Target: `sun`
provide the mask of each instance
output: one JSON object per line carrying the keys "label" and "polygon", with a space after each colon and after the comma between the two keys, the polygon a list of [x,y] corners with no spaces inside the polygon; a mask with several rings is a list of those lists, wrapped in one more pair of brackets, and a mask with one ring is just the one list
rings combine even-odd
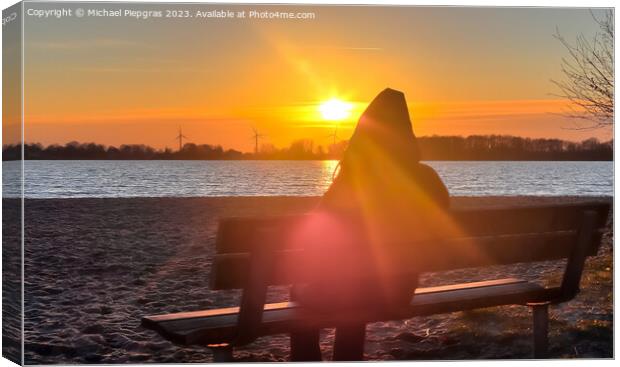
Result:
{"label": "sun", "polygon": [[354,106],[351,103],[345,102],[335,98],[334,98],[320,104],[318,108],[324,120],[338,121],[343,120],[349,117]]}

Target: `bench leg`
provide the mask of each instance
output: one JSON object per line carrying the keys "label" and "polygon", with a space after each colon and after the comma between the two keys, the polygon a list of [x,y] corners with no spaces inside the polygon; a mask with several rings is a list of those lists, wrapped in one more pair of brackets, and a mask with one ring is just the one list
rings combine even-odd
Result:
{"label": "bench leg", "polygon": [[213,361],[221,363],[226,362],[233,362],[233,347],[228,344],[219,344],[217,345],[210,345],[208,346],[211,350],[213,354]]}
{"label": "bench leg", "polygon": [[533,316],[533,342],[534,358],[538,359],[547,358],[548,356],[548,304],[539,304],[531,305]]}
{"label": "bench leg", "polygon": [[363,322],[362,324],[357,324],[345,325],[337,327],[334,346],[333,359],[335,361],[362,361],[364,353],[365,331],[366,326]]}
{"label": "bench leg", "polygon": [[291,360],[295,362],[317,361],[321,361],[322,358],[319,341],[320,337],[320,329],[309,329],[307,330],[303,330],[292,332],[290,336],[290,340]]}

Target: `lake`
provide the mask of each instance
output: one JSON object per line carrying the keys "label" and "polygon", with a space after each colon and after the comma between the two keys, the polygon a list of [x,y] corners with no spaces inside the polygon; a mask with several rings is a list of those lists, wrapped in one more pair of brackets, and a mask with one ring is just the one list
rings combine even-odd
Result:
{"label": "lake", "polygon": [[[138,197],[250,196],[321,196],[330,184],[337,161],[25,161],[25,197],[30,198]],[[613,162],[559,162],[503,161],[432,161],[427,163],[438,171],[453,196],[538,195],[555,196],[566,195],[589,196],[613,196]],[[19,197],[19,183],[14,180],[19,169],[19,161],[3,162],[3,197]]]}

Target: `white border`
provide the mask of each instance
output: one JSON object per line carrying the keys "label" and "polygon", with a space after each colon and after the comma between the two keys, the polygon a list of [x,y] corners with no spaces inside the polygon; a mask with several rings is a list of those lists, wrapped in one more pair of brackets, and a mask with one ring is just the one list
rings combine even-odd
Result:
{"label": "white border", "polygon": [[[409,0],[372,1],[366,0],[315,0],[311,1],[295,0],[282,1],[274,0],[265,1],[249,0],[205,1],[206,2],[192,1],[133,0],[129,2],[142,3],[187,3],[242,4],[300,4],[323,5],[378,5],[382,6],[397,5],[460,6],[511,7],[582,7],[586,8],[601,7],[615,7],[615,2],[607,0],[564,0],[525,0],[521,1],[509,0],[502,1],[484,0],[469,1],[463,0],[440,1],[436,0],[415,1]],[[449,364],[464,363],[468,364],[477,363],[482,363],[489,366],[500,365],[506,367],[527,364],[537,363],[541,361],[514,361],[481,361],[459,362],[385,362],[395,366],[403,366],[415,363],[416,367],[430,366],[438,363]],[[545,361],[545,365],[555,365],[559,364],[574,365],[593,364],[597,365],[616,363],[612,360],[566,360]],[[614,317],[614,356],[618,345],[618,335]],[[13,5],[17,1],[5,0],[0,0],[0,4],[3,9]],[[618,177],[618,172],[614,171],[614,211],[615,211],[615,198],[617,194],[615,183]],[[2,358],[0,362],[0,367],[13,366],[11,362]],[[614,270],[614,312],[615,310],[615,285],[618,281],[618,272]],[[24,112],[23,89],[23,66],[22,69],[22,121]],[[88,1],[67,0],[56,2],[71,3],[83,3]],[[23,232],[22,235],[22,280],[24,275],[23,260]],[[615,170],[615,163],[619,156],[618,151],[614,151],[614,170]],[[102,1],[108,3],[126,3],[129,1]],[[617,233],[618,227],[617,221],[614,221],[614,234]],[[171,366],[171,364],[159,365],[150,363],[150,366]],[[28,0],[24,2],[54,2],[52,1],[37,1]],[[615,47],[615,57],[617,58],[619,48]],[[23,202],[22,203],[22,224],[24,219]],[[618,254],[615,252],[614,261],[615,266]],[[22,43],[24,35],[23,30],[24,22],[22,22]],[[22,140],[24,137],[23,120],[22,122]],[[322,365],[318,363],[311,363],[305,365]],[[343,363],[339,365],[354,365],[351,363]],[[22,195],[24,189],[22,175]],[[22,303],[23,301],[23,281],[22,284]],[[22,336],[23,334],[23,316],[22,318]],[[23,46],[22,48],[22,64],[23,60]],[[616,138],[614,128],[614,139]],[[0,179],[2,175],[0,171]]]}

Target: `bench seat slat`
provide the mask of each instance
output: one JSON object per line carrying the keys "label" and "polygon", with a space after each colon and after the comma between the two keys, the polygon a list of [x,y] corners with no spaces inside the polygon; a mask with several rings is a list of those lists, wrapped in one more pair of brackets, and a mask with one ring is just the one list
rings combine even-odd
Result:
{"label": "bench seat slat", "polygon": [[[229,314],[235,314],[239,312],[239,307],[229,307],[227,308],[213,309],[207,310],[184,312],[170,314],[147,316],[148,320],[152,322],[157,322],[174,321],[178,319],[186,319],[207,317],[214,316],[219,316]],[[265,304],[264,309],[269,310],[273,309],[280,308],[285,304],[288,304],[288,302],[283,302],[279,303],[273,303]]]}
{"label": "bench seat slat", "polygon": [[484,287],[503,285],[510,284],[515,284],[527,282],[528,281],[520,279],[514,278],[503,278],[505,279],[500,279],[484,281],[464,283],[447,285],[428,287],[418,288],[414,290],[414,295],[424,295],[433,293],[442,292],[448,292],[463,289],[472,289]]}
{"label": "bench seat slat", "polygon": [[[546,289],[537,284],[518,279],[509,278],[492,281],[468,283],[445,286],[416,289],[410,306],[405,309],[388,313],[360,314],[350,314],[346,316],[356,320],[362,319],[368,322],[419,316],[510,304],[521,304],[532,301],[538,301],[556,293],[556,289]],[[156,331],[169,340],[184,345],[218,343],[234,338],[237,323],[238,307],[180,313],[165,315],[147,316],[142,319],[142,325]],[[258,335],[267,335],[290,332],[296,328],[303,319],[303,326],[331,327],[338,322],[343,322],[343,315],[338,315],[337,320],[327,315],[311,315],[293,302],[266,304],[262,322]]]}

